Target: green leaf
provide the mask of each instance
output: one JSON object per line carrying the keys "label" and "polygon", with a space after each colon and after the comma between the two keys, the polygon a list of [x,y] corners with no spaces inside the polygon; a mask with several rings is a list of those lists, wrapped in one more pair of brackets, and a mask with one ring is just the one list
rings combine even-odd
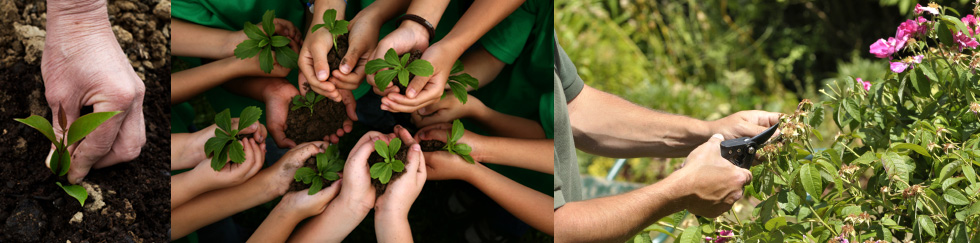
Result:
{"label": "green leaf", "polygon": [[267,37],[266,36],[259,27],[254,24],[250,22],[245,22],[243,26],[244,26],[243,30],[246,35],[249,39],[254,41],[257,46],[258,40],[264,39]]}
{"label": "green leaf", "polygon": [[863,121],[863,117],[861,117],[861,114],[856,103],[858,101],[846,99],[842,103],[845,109],[850,116],[860,122]]}
{"label": "green leaf", "polygon": [[261,108],[254,106],[249,106],[244,108],[240,114],[239,122],[238,126],[238,130],[243,130],[259,120],[260,116],[261,116],[262,112]]}
{"label": "green leaf", "polygon": [[947,25],[951,25],[955,26],[958,31],[961,32],[968,37],[973,38],[973,37],[970,32],[971,30],[959,19],[952,16],[944,15],[940,17]]}
{"label": "green leaf", "polygon": [[227,133],[231,131],[231,123],[230,110],[226,109],[221,112],[215,115],[215,123],[222,132],[223,130],[226,134]]}
{"label": "green leaf", "polygon": [[914,165],[908,163],[907,161],[909,157],[900,155],[894,152],[890,151],[884,154],[881,159],[886,171],[889,178],[890,179],[895,176],[898,176],[902,181],[909,182],[910,178],[910,174],[914,169]]}
{"label": "green leaf", "polygon": [[71,124],[68,130],[66,145],[72,145],[90,133],[107,120],[111,118],[122,111],[112,111],[110,112],[103,112],[91,113],[80,117]]}
{"label": "green leaf", "polygon": [[265,46],[269,45],[269,39],[263,39],[259,40],[258,46],[261,47],[267,47]]}
{"label": "green leaf", "polygon": [[422,59],[418,59],[410,63],[406,68],[409,72],[415,75],[420,76],[429,76],[433,74],[433,67],[430,62]]}
{"label": "green leaf", "polygon": [[777,217],[767,221],[764,226],[767,231],[773,231],[779,228],[780,227],[787,225],[787,222],[786,217]]}
{"label": "green leaf", "polygon": [[680,243],[700,243],[703,239],[702,240],[702,235],[698,227],[699,226],[693,225],[695,226],[691,226],[687,227],[681,235],[680,239],[677,241]]}
{"label": "green leaf", "polygon": [[952,33],[950,32],[950,28],[947,24],[943,22],[939,22],[936,26],[937,30],[937,33],[940,39],[943,44],[949,47],[954,47],[957,45],[954,41]]}
{"label": "green leaf", "polygon": [[215,153],[221,150],[223,147],[228,141],[228,139],[223,137],[211,137],[206,141],[205,148],[205,154],[207,157],[211,157]]}
{"label": "green leaf", "polygon": [[973,184],[977,183],[977,175],[971,163],[964,163],[962,166],[963,173],[966,178]]}
{"label": "green leaf", "polygon": [[267,73],[271,73],[271,72],[273,68],[273,58],[271,48],[271,46],[266,46],[261,49],[259,60],[260,62],[260,68],[263,72]]}
{"label": "green leaf", "polygon": [[917,69],[921,69],[922,72],[929,80],[934,82],[939,81],[939,78],[930,65],[917,65],[916,67]]}
{"label": "green leaf", "polygon": [[943,196],[944,199],[951,204],[956,205],[960,205],[960,206],[969,204],[970,202],[966,195],[964,195],[961,191],[954,188],[952,188],[944,191]]}
{"label": "green leaf", "polygon": [[459,60],[457,60],[451,69],[450,74],[455,74],[463,71],[464,70],[462,62]]}
{"label": "green leaf", "polygon": [[398,160],[396,159],[391,162],[391,169],[396,172],[401,172],[404,170],[405,166],[403,162],[404,161]]}
{"label": "green leaf", "polygon": [[453,121],[453,126],[452,124],[451,132],[448,138],[448,142],[454,144],[464,135],[465,130],[462,123],[461,123],[458,119]]}
{"label": "green leaf", "polygon": [[456,82],[448,82],[449,87],[455,98],[459,100],[462,104],[466,103],[468,99],[468,95],[464,87],[460,84]]}
{"label": "green leaf", "polygon": [[212,157],[211,165],[214,170],[216,171],[220,171],[227,164],[228,160],[228,152],[231,146],[223,146],[222,150],[215,156]]}
{"label": "green leaf", "polygon": [[385,165],[388,163],[379,162],[381,163],[376,163],[371,166],[369,170],[369,172],[371,176],[371,178],[379,178],[382,173],[382,170],[386,169]]}
{"label": "green leaf", "polygon": [[322,16],[322,19],[325,25],[329,26],[333,26],[334,22],[336,21],[337,11],[334,9],[327,9]]}
{"label": "green leaf", "polygon": [[394,67],[398,67],[401,66],[399,62],[399,59],[397,54],[393,48],[390,48],[386,53],[384,56],[384,59],[386,63]]}
{"label": "green leaf", "polygon": [[921,69],[922,68],[914,68],[909,76],[911,79],[913,87],[918,93],[919,95],[925,97],[929,95],[931,91],[930,89],[929,82]]}
{"label": "green leaf", "polygon": [[823,191],[822,180],[819,173],[819,169],[815,168],[813,164],[804,164],[800,171],[800,177],[805,191],[810,194],[812,199],[817,200],[821,196]]}
{"label": "green leaf", "polygon": [[303,182],[305,184],[309,184],[316,177],[316,173],[312,168],[306,167],[301,167],[295,172],[294,177],[295,181],[299,182]]}
{"label": "green leaf", "polygon": [[391,165],[387,163],[382,163],[384,164],[381,171],[378,180],[383,184],[387,184],[390,180],[392,174],[392,170]]}
{"label": "green leaf", "polygon": [[344,20],[337,20],[334,25],[329,31],[333,36],[335,39],[340,36],[345,34],[349,32],[348,28],[349,22]]}
{"label": "green leaf", "polygon": [[931,156],[928,151],[924,148],[918,145],[909,143],[895,143],[897,144],[892,144],[892,148],[895,149],[908,149],[916,152],[922,155],[927,157],[931,157]]}
{"label": "green leaf", "polygon": [[274,10],[268,10],[264,13],[262,23],[264,31],[265,31],[267,36],[273,36],[276,30],[275,29],[274,21],[275,15]]}
{"label": "green leaf", "polygon": [[854,164],[860,164],[865,165],[869,164],[875,160],[876,159],[877,159],[875,154],[873,151],[870,151],[866,152],[860,157],[856,159],[851,163]]}
{"label": "green leaf", "polygon": [[450,75],[449,80],[455,80],[463,84],[474,88],[474,89],[478,88],[479,84],[479,82],[477,79],[466,73],[465,73],[457,75],[451,76]]}
{"label": "green leaf", "polygon": [[464,155],[469,155],[472,149],[471,147],[466,144],[458,143],[453,147],[453,150],[457,153],[455,154]]}
{"label": "green leaf", "polygon": [[398,79],[399,83],[407,87],[410,81],[409,78],[409,71],[405,69],[401,69],[397,71]]}
{"label": "green leaf", "polygon": [[323,173],[323,178],[327,180],[334,181],[338,180],[339,178],[339,177],[338,173],[334,172],[327,172]]}
{"label": "green leaf", "polygon": [[340,157],[338,145],[334,144],[330,144],[325,150],[323,153],[326,155],[326,158],[331,159],[336,159]]}
{"label": "green leaf", "polygon": [[325,24],[315,24],[317,25],[313,25],[311,29],[311,33],[315,32],[317,30],[322,27],[325,28],[328,26]]}
{"label": "green leaf", "polygon": [[391,68],[392,66],[387,63],[384,59],[373,59],[375,60],[371,60],[366,63],[365,68],[366,74],[373,74],[385,68]]}
{"label": "green leaf", "polygon": [[461,157],[469,163],[471,164],[475,164],[475,160],[471,157],[473,156],[467,155],[460,155]]}
{"label": "green leaf", "polygon": [[411,55],[410,53],[406,53],[401,56],[399,63],[401,67],[406,67],[408,64],[409,59]]}
{"label": "green leaf", "polygon": [[53,143],[59,143],[55,137],[51,123],[44,118],[40,116],[36,115],[32,115],[28,117],[23,119],[13,119],[31,127],[42,133],[45,136]]}
{"label": "green leaf", "polygon": [[322,189],[323,183],[321,179],[319,178],[314,178],[309,189],[308,195],[313,195],[320,191]]}
{"label": "green leaf", "polygon": [[70,167],[71,156],[66,148],[60,148],[55,151],[52,155],[49,162],[50,169],[55,175],[62,176],[66,175]]}
{"label": "green leaf", "polygon": [[249,39],[244,41],[236,46],[236,48],[234,51],[234,55],[238,58],[243,60],[249,58],[253,57],[259,53],[262,48],[258,46],[260,41],[256,40]]}
{"label": "green leaf", "polygon": [[319,153],[315,155],[316,159],[315,158],[317,170],[321,173],[322,173],[327,170],[329,160],[327,154],[325,153]]}
{"label": "green leaf", "polygon": [[230,146],[229,153],[231,160],[235,163],[241,164],[245,161],[245,157],[244,148],[240,141],[236,140],[233,140]]}
{"label": "green leaf", "polygon": [[276,35],[271,38],[273,47],[282,47],[288,45],[290,41],[289,39],[283,36]]}
{"label": "green leaf", "polygon": [[386,158],[394,159],[395,156],[400,149],[402,144],[402,141],[398,138],[394,138],[389,142],[388,147],[388,152],[390,156]]}
{"label": "green leaf", "polygon": [[287,46],[283,47],[279,47],[275,48],[275,52],[276,60],[281,67],[293,69],[298,68],[298,54],[291,49]]}
{"label": "green leaf", "polygon": [[918,227],[919,225],[920,229],[925,230],[929,235],[934,236],[936,235],[935,228],[936,227],[933,221],[930,217],[926,215],[921,214],[917,216]]}
{"label": "green leaf", "polygon": [[375,83],[378,88],[378,89],[383,90],[388,87],[390,83],[398,73],[396,70],[389,69],[387,70],[383,70],[378,72],[375,77]]}
{"label": "green leaf", "polygon": [[59,182],[55,183],[60,187],[69,195],[73,197],[79,201],[80,205],[80,206],[84,206],[84,203],[88,196],[87,191],[82,186],[78,185],[63,185]]}
{"label": "green leaf", "polygon": [[388,146],[381,140],[376,140],[375,143],[375,149],[378,154],[382,157],[388,159],[390,159],[388,151]]}

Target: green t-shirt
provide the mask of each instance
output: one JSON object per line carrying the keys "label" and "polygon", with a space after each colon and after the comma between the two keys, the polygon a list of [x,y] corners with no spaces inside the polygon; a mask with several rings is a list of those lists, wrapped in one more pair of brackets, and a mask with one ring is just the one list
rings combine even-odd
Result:
{"label": "green t-shirt", "polygon": [[554,101],[555,111],[554,115],[555,143],[554,168],[556,172],[554,176],[554,210],[569,202],[583,200],[583,188],[578,167],[574,142],[567,106],[584,88],[584,81],[578,76],[576,68],[559,44],[555,42],[555,49],[553,81],[555,97]]}

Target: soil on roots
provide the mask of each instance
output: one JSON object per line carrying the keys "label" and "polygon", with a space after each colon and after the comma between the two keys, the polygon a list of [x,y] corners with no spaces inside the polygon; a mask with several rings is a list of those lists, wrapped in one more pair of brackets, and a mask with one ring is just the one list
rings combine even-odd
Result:
{"label": "soil on roots", "polygon": [[[387,184],[382,184],[379,179],[372,179],[371,182],[376,190],[376,196],[382,195],[385,191],[388,185],[389,185],[399,178],[405,172],[404,170],[401,172],[393,172],[391,177]],[[401,161],[407,165],[407,153],[410,148],[407,144],[402,144],[402,146],[396,154],[394,158]],[[367,161],[369,168],[377,163],[384,163],[384,158],[380,156],[377,152],[372,152]]]}
{"label": "soil on roots", "polygon": [[439,151],[443,150],[443,147],[445,147],[446,143],[441,141],[435,140],[424,140],[419,142],[420,147],[423,152],[430,152]]}
{"label": "soil on roots", "polygon": [[343,127],[344,121],[348,119],[345,105],[340,102],[335,102],[325,98],[313,106],[314,109],[312,114],[309,109],[304,107],[296,110],[292,110],[288,112],[285,131],[286,137],[292,140],[298,144],[313,141],[323,141],[325,137],[336,132]]}
{"label": "soil on roots", "polygon": [[[300,181],[296,181],[295,179],[290,183],[289,191],[301,191],[310,188],[311,184],[305,184]],[[316,165],[316,161],[315,156],[310,158],[305,161],[303,167],[311,168],[316,171],[317,170]],[[322,188],[326,188],[330,186],[334,181],[325,180],[321,178],[317,178],[322,180],[323,184]]]}

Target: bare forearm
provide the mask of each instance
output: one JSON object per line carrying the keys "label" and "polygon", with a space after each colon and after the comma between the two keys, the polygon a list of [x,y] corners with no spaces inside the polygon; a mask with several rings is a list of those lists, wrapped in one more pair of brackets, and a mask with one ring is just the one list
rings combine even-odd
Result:
{"label": "bare forearm", "polygon": [[452,53],[452,56],[458,57],[481,37],[505,18],[516,10],[524,1],[516,0],[501,1],[493,0],[485,0],[474,2],[461,17],[449,33],[439,42],[448,46],[455,47],[446,49],[458,53]]}
{"label": "bare forearm", "polygon": [[171,170],[175,170],[192,168],[196,162],[200,162],[200,160],[193,160],[191,154],[188,150],[191,149],[189,145],[194,137],[192,133],[176,133],[171,135]]}
{"label": "bare forearm", "polygon": [[171,177],[171,210],[180,206],[187,202],[189,200],[207,191],[202,184],[195,180],[193,169],[184,173],[178,174]]}
{"label": "bare forearm", "polygon": [[545,173],[554,174],[553,158],[554,152],[554,140],[550,139],[524,139],[497,137],[485,137],[480,142],[479,147],[474,147],[473,155],[475,160],[486,163],[499,164],[528,169]]}
{"label": "bare forearm", "polygon": [[336,19],[341,20],[345,19],[346,9],[346,1],[342,0],[323,0],[319,1],[314,1],[314,12],[312,20],[308,28],[307,33],[309,33],[309,28],[312,28],[313,25],[322,24],[324,23],[322,17],[325,11],[329,9],[333,9],[337,11]]}
{"label": "bare forearm", "polygon": [[498,112],[492,109],[485,107],[471,117],[478,121],[482,128],[497,136],[513,138],[541,139],[546,137],[541,124],[532,120],[520,117],[513,116]]}
{"label": "bare forearm", "polygon": [[658,220],[682,209],[679,205],[684,204],[676,202],[681,199],[669,180],[665,180],[627,193],[606,197],[568,203],[554,211],[556,235],[555,236],[556,242],[624,242],[649,225],[654,223]]}
{"label": "bare forearm", "polygon": [[711,135],[705,122],[694,118],[660,112],[636,105],[619,97],[586,86],[581,92],[568,106],[576,147],[586,152],[598,155],[623,158],[640,157],[680,157],[685,156],[696,147],[707,140]]}
{"label": "bare forearm", "polygon": [[235,77],[234,61],[231,57],[205,64],[201,66],[182,71],[172,74],[171,79],[171,104],[175,104],[187,101],[193,97],[219,85]]}
{"label": "bare forearm", "polygon": [[202,227],[247,209],[269,201],[280,195],[268,192],[267,188],[268,184],[266,178],[271,176],[269,171],[260,171],[259,173],[242,185],[220,189],[204,193],[172,211],[171,219],[172,231],[172,239],[180,238]]}
{"label": "bare forearm", "polygon": [[[479,87],[482,87],[494,80],[505,66],[506,64],[491,54],[484,48],[481,46],[465,54],[461,57],[461,61],[465,69],[464,72],[479,80]],[[473,90],[473,87],[468,87],[467,90]]]}
{"label": "bare forearm", "polygon": [[340,201],[336,203],[331,202],[323,212],[309,220],[292,235],[290,241],[303,242],[341,242],[364,218],[370,208],[365,208],[357,209],[351,206],[352,202],[344,202],[342,198],[338,198]]}
{"label": "bare forearm", "polygon": [[287,213],[277,205],[273,210],[252,235],[247,242],[286,242],[290,234],[298,223],[302,220],[292,215]]}
{"label": "bare forearm", "polygon": [[554,216],[553,212],[548,210],[548,206],[553,203],[553,197],[544,194],[522,185],[489,169],[482,165],[478,165],[476,170],[472,176],[466,180],[473,185],[500,205],[506,210],[532,227],[550,235],[554,235]]}
{"label": "bare forearm", "polygon": [[173,55],[214,59],[220,59],[232,56],[234,48],[230,47],[228,41],[233,32],[231,31],[203,26],[176,19],[171,19],[172,33],[172,51]]}
{"label": "bare forearm", "polygon": [[364,14],[368,14],[365,16],[371,16],[373,21],[377,21],[383,23],[394,18],[398,13],[403,13],[408,10],[409,4],[413,1],[409,0],[379,0],[371,4],[363,10],[357,15]]}
{"label": "bare forearm", "polygon": [[278,90],[283,85],[292,85],[283,78],[265,77],[244,77],[236,79],[233,85],[223,85],[222,87],[232,93],[253,99],[258,101],[265,102],[269,93]]}
{"label": "bare forearm", "polygon": [[385,243],[394,242],[413,242],[413,238],[408,220],[407,219],[407,215],[383,212],[376,212],[375,221],[375,228],[377,235],[377,241]]}

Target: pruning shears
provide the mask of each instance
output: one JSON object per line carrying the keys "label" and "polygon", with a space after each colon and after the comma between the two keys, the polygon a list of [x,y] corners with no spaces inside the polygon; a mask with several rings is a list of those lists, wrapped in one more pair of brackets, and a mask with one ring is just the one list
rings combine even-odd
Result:
{"label": "pruning shears", "polygon": [[757,135],[753,137],[743,137],[722,141],[720,145],[721,147],[721,156],[735,165],[742,168],[749,169],[752,165],[753,160],[755,156],[756,151],[760,149],[769,139],[775,132],[780,122],[776,124]]}

